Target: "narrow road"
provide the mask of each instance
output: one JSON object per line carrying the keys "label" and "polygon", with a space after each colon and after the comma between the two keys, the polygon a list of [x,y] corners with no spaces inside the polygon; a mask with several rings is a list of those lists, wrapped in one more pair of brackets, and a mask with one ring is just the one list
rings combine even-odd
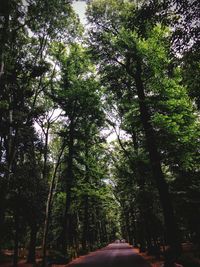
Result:
{"label": "narrow road", "polygon": [[135,253],[134,253],[133,249],[129,244],[125,243],[113,243],[102,249],[95,252],[90,253],[90,254],[79,258],[71,262],[67,267],[150,267],[150,265],[139,255]]}

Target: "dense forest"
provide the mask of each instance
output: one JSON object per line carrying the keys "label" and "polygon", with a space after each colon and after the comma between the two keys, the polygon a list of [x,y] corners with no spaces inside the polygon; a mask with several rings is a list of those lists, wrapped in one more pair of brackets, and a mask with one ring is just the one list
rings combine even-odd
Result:
{"label": "dense forest", "polygon": [[69,260],[104,246],[117,239],[123,238],[141,250],[156,254],[165,248],[165,267],[173,266],[171,262],[182,257],[182,242],[192,242],[196,258],[200,258],[200,92],[200,65],[199,26],[200,2],[196,0],[101,0],[87,1],[86,11],[87,25],[81,24],[79,16],[73,7],[73,0],[1,0],[0,7],[0,252],[1,262],[6,260],[5,250],[11,251],[13,266],[17,266],[22,253],[28,263],[35,263],[37,257],[41,259],[41,266],[45,267],[50,256]]}

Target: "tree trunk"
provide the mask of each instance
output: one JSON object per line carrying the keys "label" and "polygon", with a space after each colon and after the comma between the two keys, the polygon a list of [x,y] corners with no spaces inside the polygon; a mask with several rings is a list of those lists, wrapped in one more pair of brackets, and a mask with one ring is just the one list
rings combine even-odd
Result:
{"label": "tree trunk", "polygon": [[58,167],[59,169],[60,161],[65,147],[63,144],[63,146],[58,157],[58,159],[55,166],[51,182],[49,190],[48,199],[47,198],[46,209],[45,218],[43,234],[42,251],[42,258],[43,256],[42,266],[45,267],[46,265],[46,258],[47,240],[49,227],[49,223],[51,214],[52,203],[53,195],[53,191],[55,187],[56,178]]}
{"label": "tree trunk", "polygon": [[63,221],[63,227],[61,239],[61,250],[63,253],[64,254],[66,253],[66,249],[68,245],[69,238],[68,237],[70,226],[70,217],[71,197],[71,193],[73,181],[73,167],[74,147],[74,127],[73,120],[71,120],[69,138],[69,145],[68,149],[69,149],[68,153],[67,168],[66,187],[66,198],[65,211]]}
{"label": "tree trunk", "polygon": [[152,169],[153,176],[155,180],[159,194],[160,200],[163,210],[165,224],[167,241],[171,248],[177,250],[175,251],[180,251],[180,246],[179,233],[177,225],[175,221],[174,212],[169,193],[169,189],[164,177],[161,166],[161,162],[156,143],[154,130],[151,124],[151,119],[147,105],[145,100],[145,96],[143,84],[141,76],[142,72],[140,60],[137,60],[136,66],[135,81],[139,103],[140,113],[146,139],[147,149],[149,153],[149,156]]}
{"label": "tree trunk", "polygon": [[33,222],[32,226],[31,224],[31,230],[30,241],[28,254],[27,263],[35,263],[36,257],[36,247],[37,231],[37,227],[36,223]]}
{"label": "tree trunk", "polygon": [[71,184],[68,183],[68,188],[66,194],[66,199],[65,210],[63,224],[63,229],[61,239],[61,250],[63,254],[66,254],[66,250],[69,244],[69,238],[70,220],[71,215],[70,217],[71,198],[71,191],[72,187]]}
{"label": "tree trunk", "polygon": [[4,234],[4,227],[5,213],[6,199],[5,195],[6,189],[6,185],[5,181],[0,181],[0,238],[1,236],[0,241],[0,252],[1,254],[2,245],[2,241]]}
{"label": "tree trunk", "polygon": [[[0,55],[0,80],[1,90],[6,90],[3,80],[4,75],[5,71],[5,52],[7,45],[9,41],[9,32],[10,28],[9,21],[9,17],[11,10],[10,1],[2,1],[1,14],[3,24],[1,28],[1,34]],[[5,206],[5,202],[6,197],[8,180],[9,176],[10,165],[8,161],[7,163],[8,167],[7,168],[4,179],[1,179],[0,186],[1,186],[0,193],[0,236],[2,237],[3,236],[4,228]],[[2,239],[1,237],[0,239],[0,252],[1,250],[2,243]],[[6,154],[6,161],[9,153],[7,148]],[[8,122],[10,118],[9,114],[8,113]],[[9,134],[10,126],[8,130],[8,136]],[[4,143],[6,138],[4,135]]]}
{"label": "tree trunk", "polygon": [[45,135],[45,139],[44,152],[43,158],[44,160],[42,174],[44,180],[46,180],[47,176],[47,164],[48,152],[48,148],[49,132],[49,127],[50,127],[48,123],[47,128],[47,129],[44,135]]}
{"label": "tree trunk", "polygon": [[[88,241],[89,231],[88,226],[89,228],[89,216],[88,212],[89,206],[89,199],[87,193],[86,194],[84,197],[84,215],[83,230],[82,245],[84,250],[87,250]],[[88,145],[86,140],[85,147],[85,162],[86,160],[85,169],[85,181],[84,181],[86,185],[89,183],[89,170],[87,160],[88,162]],[[87,130],[86,132],[86,137],[88,137],[89,133],[87,136]]]}
{"label": "tree trunk", "polygon": [[3,7],[1,11],[1,16],[5,19],[1,21],[4,21],[3,27],[1,29],[2,32],[1,37],[0,54],[0,81],[1,83],[1,78],[4,73],[4,67],[5,63],[4,60],[5,56],[5,52],[6,44],[8,40],[9,24],[9,15],[11,11],[10,10],[10,5],[9,1],[3,1],[3,3],[2,7]]}
{"label": "tree trunk", "polygon": [[89,236],[88,229],[89,220],[88,207],[88,196],[85,196],[84,199],[84,216],[83,229],[82,244],[83,250],[87,251],[85,250],[87,250],[88,240],[88,234]]}
{"label": "tree trunk", "polygon": [[18,265],[18,255],[19,239],[19,216],[18,211],[16,211],[15,216],[15,230],[14,243],[14,247],[13,262],[13,267],[17,267]]}
{"label": "tree trunk", "polygon": [[96,228],[95,226],[96,230],[96,239],[98,243],[101,243],[105,241],[103,241],[104,239],[104,235],[102,227],[103,229],[102,224],[103,223],[105,223],[100,220],[96,222]]}

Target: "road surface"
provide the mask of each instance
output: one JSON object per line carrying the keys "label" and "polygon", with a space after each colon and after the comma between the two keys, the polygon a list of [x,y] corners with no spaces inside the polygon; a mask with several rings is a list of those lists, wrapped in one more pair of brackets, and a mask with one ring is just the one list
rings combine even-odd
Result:
{"label": "road surface", "polygon": [[113,243],[102,249],[79,258],[71,262],[67,267],[150,267],[150,265],[139,255],[135,253],[134,253],[133,249],[129,244],[125,243]]}

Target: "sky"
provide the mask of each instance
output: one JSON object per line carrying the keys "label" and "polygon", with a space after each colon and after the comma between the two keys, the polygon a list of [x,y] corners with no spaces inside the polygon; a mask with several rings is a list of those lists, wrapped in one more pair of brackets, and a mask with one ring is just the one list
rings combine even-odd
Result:
{"label": "sky", "polygon": [[86,19],[85,12],[87,3],[84,1],[73,1],[73,4],[72,4],[75,11],[79,16],[80,20],[82,24],[86,24]]}

